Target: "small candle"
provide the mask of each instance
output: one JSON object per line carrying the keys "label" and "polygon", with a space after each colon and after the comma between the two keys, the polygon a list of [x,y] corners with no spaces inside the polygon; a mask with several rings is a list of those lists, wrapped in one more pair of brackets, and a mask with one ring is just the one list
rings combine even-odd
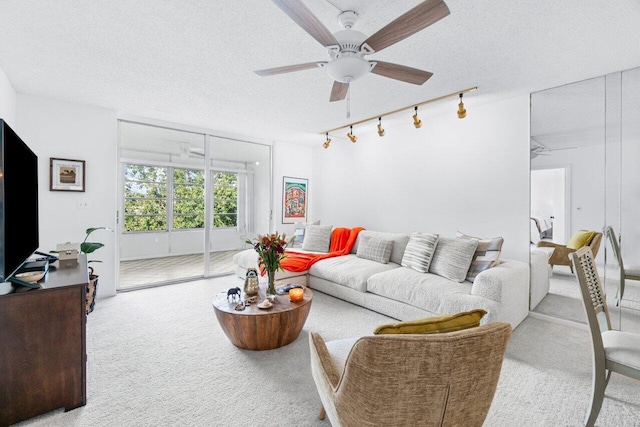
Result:
{"label": "small candle", "polygon": [[294,288],[289,291],[289,296],[291,301],[302,301],[304,297],[304,289],[300,288]]}

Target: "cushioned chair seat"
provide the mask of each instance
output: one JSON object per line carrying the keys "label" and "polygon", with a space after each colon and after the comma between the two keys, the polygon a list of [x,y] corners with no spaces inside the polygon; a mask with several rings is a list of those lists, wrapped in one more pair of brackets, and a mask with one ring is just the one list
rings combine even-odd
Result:
{"label": "cushioned chair seat", "polygon": [[640,334],[614,330],[610,330],[602,333],[602,340],[605,353],[607,360],[627,366],[629,366],[640,371]]}

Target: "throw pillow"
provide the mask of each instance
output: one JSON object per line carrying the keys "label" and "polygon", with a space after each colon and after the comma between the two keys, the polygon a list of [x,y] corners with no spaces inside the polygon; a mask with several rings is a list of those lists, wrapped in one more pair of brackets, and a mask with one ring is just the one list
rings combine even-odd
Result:
{"label": "throw pillow", "polygon": [[357,257],[374,261],[385,264],[389,262],[393,244],[393,241],[379,238],[367,237],[360,242],[356,253]]}
{"label": "throw pillow", "polygon": [[499,265],[500,261],[501,248],[503,243],[503,237],[487,238],[480,238],[467,235],[458,231],[457,234],[457,238],[466,239],[474,239],[478,241],[478,244],[469,269],[467,273],[466,280],[472,282],[479,273],[493,267]]}
{"label": "throw pillow", "polygon": [[470,311],[457,313],[450,315],[445,315],[422,319],[391,324],[382,325],[375,329],[374,334],[425,334],[453,332],[479,326],[481,318],[487,313],[483,308]]}
{"label": "throw pillow", "polygon": [[595,231],[583,230],[579,230],[572,236],[570,240],[567,244],[566,247],[570,249],[574,249],[577,250],[591,243],[591,241],[595,235]]}
{"label": "throw pillow", "polygon": [[423,273],[427,273],[438,241],[438,235],[434,234],[414,232],[411,235],[403,256],[401,264],[404,267],[408,267]]}
{"label": "throw pillow", "polygon": [[303,250],[314,252],[326,253],[329,251],[332,231],[332,225],[308,225],[305,230],[305,235],[302,246]]}
{"label": "throw pillow", "polygon": [[460,283],[465,281],[473,256],[478,245],[478,240],[466,239],[446,238],[440,237],[437,244],[429,269],[430,272]]}

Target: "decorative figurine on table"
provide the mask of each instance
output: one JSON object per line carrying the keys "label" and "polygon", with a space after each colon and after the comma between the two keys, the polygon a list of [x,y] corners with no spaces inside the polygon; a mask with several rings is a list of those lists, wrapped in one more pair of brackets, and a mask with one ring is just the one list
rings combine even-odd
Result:
{"label": "decorative figurine on table", "polygon": [[239,287],[235,287],[228,290],[227,295],[227,300],[229,301],[230,299],[235,302],[237,300],[238,302],[241,301],[241,291]]}

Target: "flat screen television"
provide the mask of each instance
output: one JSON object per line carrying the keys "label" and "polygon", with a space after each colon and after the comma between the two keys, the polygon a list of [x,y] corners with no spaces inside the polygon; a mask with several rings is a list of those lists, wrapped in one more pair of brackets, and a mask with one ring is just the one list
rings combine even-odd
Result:
{"label": "flat screen television", "polygon": [[19,269],[24,262],[39,246],[38,203],[38,166],[37,157],[15,132],[10,128],[4,120],[0,119],[0,282],[4,282]]}

